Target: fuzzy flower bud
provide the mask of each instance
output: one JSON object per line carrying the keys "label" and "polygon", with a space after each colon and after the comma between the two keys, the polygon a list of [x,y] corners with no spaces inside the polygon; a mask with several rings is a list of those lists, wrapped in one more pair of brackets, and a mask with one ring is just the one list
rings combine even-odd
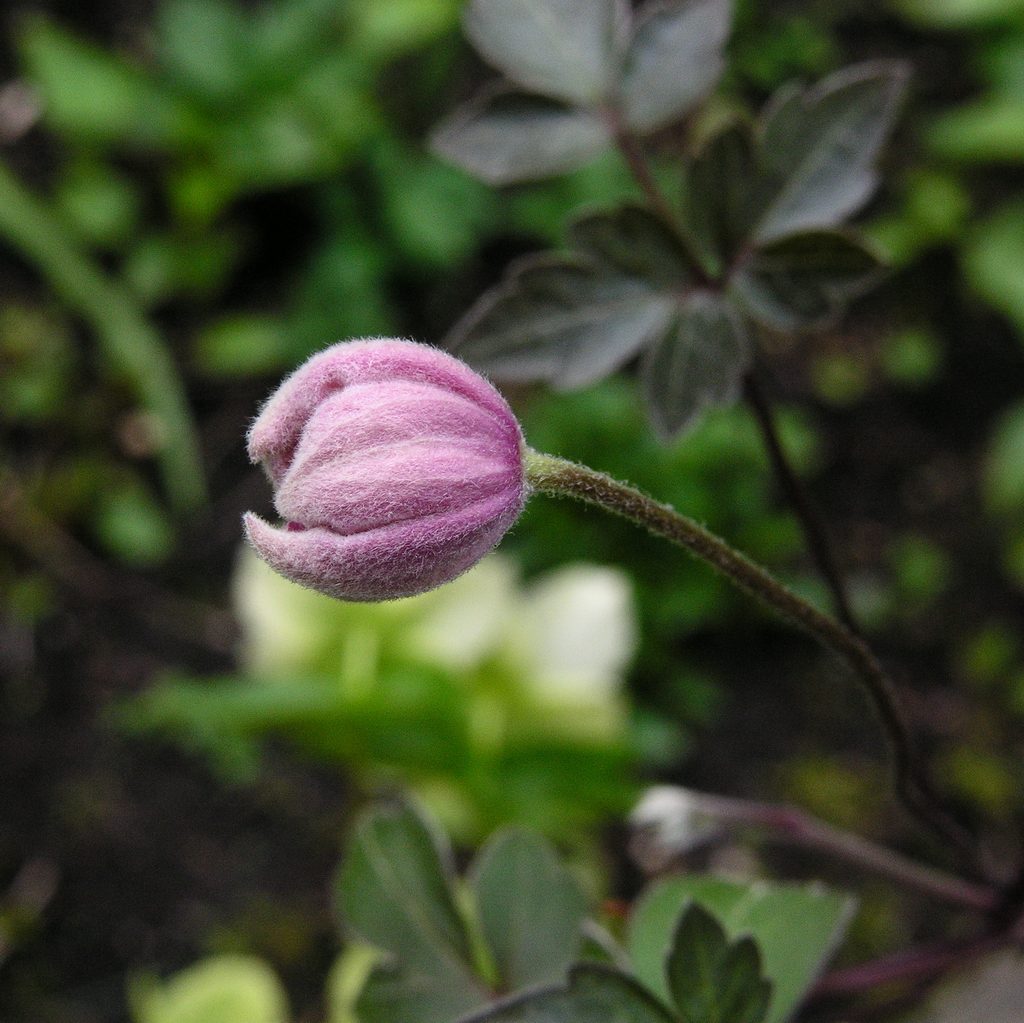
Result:
{"label": "fuzzy flower bud", "polygon": [[250,512],[244,518],[247,538],[261,558],[281,574],[307,587],[349,601],[378,601],[414,595],[454,579],[492,549],[518,517],[526,496],[522,435],[517,421],[501,394],[458,359],[430,346],[397,339],[368,339],[338,343],[312,357],[283,382],[264,407],[248,434],[250,460],[262,463],[275,489],[275,506],[286,526],[277,528]]}

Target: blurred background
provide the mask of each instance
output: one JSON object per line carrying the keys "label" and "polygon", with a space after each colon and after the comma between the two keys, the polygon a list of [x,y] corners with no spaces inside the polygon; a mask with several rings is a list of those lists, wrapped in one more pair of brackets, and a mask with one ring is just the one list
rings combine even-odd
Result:
{"label": "blurred background", "polygon": [[[351,814],[375,793],[413,790],[467,850],[504,821],[528,822],[560,842],[599,895],[631,896],[641,878],[625,858],[623,817],[647,782],[664,779],[734,795],[797,801],[830,821],[941,862],[943,853],[910,833],[885,796],[885,761],[873,719],[857,693],[825,672],[815,651],[698,567],[631,528],[580,508],[536,500],[495,557],[444,591],[388,606],[344,606],[291,587],[240,551],[240,513],[269,510],[269,488],[245,458],[243,434],[261,399],[306,355],[339,338],[383,333],[437,342],[513,257],[558,243],[572,211],[635,194],[623,165],[612,154],[565,178],[496,193],[428,154],[431,126],[491,76],[459,34],[459,0],[8,0],[0,12],[0,1010],[5,1021],[178,1023],[158,980],[209,956],[247,954],[250,991],[283,984],[294,1020],[321,1020],[331,1011],[325,980],[341,946],[328,892]],[[1009,856],[1024,820],[1024,12],[1021,0],[739,0],[722,102],[757,109],[778,85],[872,57],[905,57],[913,66],[912,97],[886,157],[886,184],[867,215],[868,233],[892,260],[893,274],[830,335],[769,342],[766,356],[786,447],[830,522],[858,612],[896,673],[945,790],[988,835],[995,858]],[[573,396],[526,388],[511,394],[532,445],[625,477],[709,525],[813,598],[825,601],[745,409],[719,410],[671,448],[652,439],[628,374]],[[868,884],[847,954],[853,959],[944,932],[943,915]],[[829,877],[830,868],[808,858],[744,852],[746,870]],[[659,139],[665,159],[686,141]]]}

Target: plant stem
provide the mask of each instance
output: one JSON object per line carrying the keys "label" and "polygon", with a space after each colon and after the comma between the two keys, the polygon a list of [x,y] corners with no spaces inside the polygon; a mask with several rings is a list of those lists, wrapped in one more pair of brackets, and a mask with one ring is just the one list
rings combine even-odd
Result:
{"label": "plant stem", "polygon": [[744,397],[759,427],[774,473],[787,500],[795,512],[801,525],[810,554],[831,593],[837,617],[852,632],[859,635],[861,631],[855,619],[838,565],[829,533],[800,480],[789,461],[776,428],[769,402],[752,372],[744,377],[743,389]]}
{"label": "plant stem", "polygon": [[32,262],[62,300],[91,326],[112,368],[129,379],[140,400],[157,422],[161,446],[158,454],[168,498],[177,509],[185,512],[202,504],[206,497],[197,435],[181,380],[160,336],[146,318],[131,293],[117,281],[108,277],[79,246],[76,240],[49,211],[44,203],[23,186],[8,168],[0,163],[0,236]]}
{"label": "plant stem", "polygon": [[996,889],[972,883],[916,862],[894,851],[851,833],[837,828],[796,807],[740,799],[678,789],[685,812],[707,817],[715,824],[754,827],[767,832],[768,836],[821,852],[946,902],[986,913],[996,911],[1001,895]]}
{"label": "plant stem", "polygon": [[576,463],[530,450],[526,454],[527,480],[535,490],[555,496],[572,497],[622,517],[679,546],[710,565],[759,602],[806,631],[843,660],[863,686],[880,721],[890,747],[895,792],[908,811],[937,836],[958,850],[966,863],[974,863],[974,845],[970,836],[937,805],[928,783],[920,775],[911,738],[895,688],[875,655],[860,637],[779,582],[773,576],[698,523],[637,490],[606,475]]}
{"label": "plant stem", "polygon": [[919,981],[934,978],[954,968],[962,968],[981,956],[1006,944],[1005,938],[986,936],[972,941],[942,943],[910,949],[851,967],[826,974],[813,989],[811,997],[815,999],[858,994],[884,984]]}

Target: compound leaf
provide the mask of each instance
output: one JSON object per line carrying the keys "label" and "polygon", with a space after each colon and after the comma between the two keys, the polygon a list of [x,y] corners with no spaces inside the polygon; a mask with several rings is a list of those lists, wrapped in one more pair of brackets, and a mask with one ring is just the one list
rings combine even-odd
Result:
{"label": "compound leaf", "polygon": [[679,118],[688,111],[715,85],[724,68],[724,48],[729,33],[731,17],[731,0],[672,0],[648,5],[639,19],[628,51],[621,89],[622,110],[627,124],[640,133],[653,131]]}
{"label": "compound leaf", "polygon": [[733,940],[749,934],[756,942],[763,958],[763,973],[772,985],[771,1003],[764,1023],[782,1023],[789,1020],[844,935],[854,908],[853,899],[820,887],[762,883],[744,884],[698,875],[672,877],[650,887],[635,906],[629,924],[628,948],[637,976],[657,997],[670,997],[665,968],[681,910],[694,902],[715,916]]}
{"label": "compound leaf", "polygon": [[646,353],[642,368],[643,386],[649,414],[656,432],[665,440],[671,439],[695,424],[709,407],[729,402],[736,397],[742,375],[750,361],[751,349],[749,337],[741,319],[726,300],[709,292],[698,291],[691,294],[683,303],[674,326]]}
{"label": "compound leaf", "polygon": [[421,816],[407,805],[373,807],[359,822],[337,879],[337,902],[345,925],[363,942],[385,952],[385,960],[374,967],[358,1000],[359,1017],[370,1023],[399,1023],[410,1018],[408,1008],[415,1005],[415,1018],[423,1023],[444,1023],[484,1003],[488,996],[483,984],[474,976],[469,938],[453,899],[450,851]]}
{"label": "compound leaf", "polygon": [[697,904],[691,904],[684,910],[677,923],[666,963],[667,981],[682,1023],[761,1023],[765,1016],[771,995],[771,984],[761,976],[761,958],[756,943],[748,936],[731,943],[722,927],[713,916]]}
{"label": "compound leaf", "polygon": [[774,198],[767,204],[754,234],[757,241],[766,242],[806,229],[835,226],[864,205],[876,188],[877,176],[873,164],[896,118],[908,79],[906,67],[900,63],[873,62],[842,69],[806,91],[786,86],[775,96],[763,120],[760,149],[761,162],[774,186]]}
{"label": "compound leaf", "polygon": [[631,978],[613,969],[599,965],[583,964],[572,968],[567,985],[543,990],[508,1000],[485,1012],[463,1019],[459,1023],[673,1023],[673,1018],[663,1006]]}
{"label": "compound leaf", "polygon": [[848,234],[832,231],[818,231],[796,234],[771,243],[754,252],[741,266],[732,279],[732,289],[751,317],[774,329],[785,331],[827,326],[839,315],[845,302],[871,285],[879,275],[881,264],[877,256]]}
{"label": "compound leaf", "polygon": [[465,106],[437,128],[431,139],[432,148],[437,154],[491,185],[497,186],[555,175],[578,167],[599,153],[609,142],[608,129],[597,115],[541,97],[502,91],[486,93]]}
{"label": "compound leaf", "polygon": [[673,315],[674,299],[651,289],[643,279],[612,273],[593,261],[542,256],[524,259],[513,265],[504,283],[484,296],[449,337],[449,346],[471,364],[508,382],[545,380],[561,390],[584,387],[611,373],[667,329]]}
{"label": "compound leaf", "polygon": [[466,11],[465,28],[468,36],[480,53],[511,80],[526,89],[557,99],[584,106],[596,105],[606,97],[613,79],[616,42],[625,16],[618,0],[472,0]]}
{"label": "compound leaf", "polygon": [[474,866],[472,881],[482,933],[492,955],[504,990],[515,990],[561,981],[580,949],[586,904],[583,894],[548,842],[536,834],[518,829],[508,829],[496,835],[481,852]]}

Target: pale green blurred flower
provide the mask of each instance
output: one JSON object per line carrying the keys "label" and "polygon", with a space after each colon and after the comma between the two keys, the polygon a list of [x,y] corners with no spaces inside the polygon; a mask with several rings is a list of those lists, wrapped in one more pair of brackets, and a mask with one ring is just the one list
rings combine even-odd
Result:
{"label": "pale green blurred flower", "polygon": [[[469,759],[451,770],[396,768],[386,757],[352,751],[351,768],[369,780],[399,781],[418,795],[453,833],[464,838],[475,835],[490,814],[521,816],[527,786],[541,785],[537,798],[561,784],[521,774],[507,795],[491,775],[504,773],[508,756],[519,756],[520,772],[530,772],[529,757],[545,746],[585,757],[587,750],[624,751],[631,745],[625,675],[638,643],[632,584],[619,569],[583,564],[565,566],[524,586],[514,560],[492,554],[455,581],[421,596],[380,604],[348,604],[302,588],[274,572],[247,550],[242,551],[235,576],[235,605],[243,629],[240,658],[251,678],[276,686],[311,677],[333,680],[336,700],[353,709],[373,704],[375,714],[387,715],[393,681],[418,672],[423,687],[437,686],[437,700],[461,700],[460,719]],[[565,771],[559,752],[551,753],[551,772]],[[481,798],[491,809],[482,812]]]}
{"label": "pale green blurred flower", "polygon": [[242,625],[241,662],[253,674],[270,679],[309,674],[337,674],[344,690],[360,690],[374,681],[384,663],[419,663],[442,669],[465,685],[483,736],[503,731],[511,718],[558,733],[613,739],[626,727],[622,686],[638,640],[632,589],[627,574],[613,568],[584,564],[561,567],[524,588],[513,561],[494,554],[445,587],[413,598],[378,604],[347,604],[303,588],[277,575],[245,548],[239,558],[234,587],[235,606]]}
{"label": "pale green blurred flower", "polygon": [[178,973],[165,982],[145,977],[136,978],[131,984],[128,995],[135,1023],[284,1023],[290,1017],[282,984],[270,967],[255,957],[239,955],[224,955],[204,960]]}

